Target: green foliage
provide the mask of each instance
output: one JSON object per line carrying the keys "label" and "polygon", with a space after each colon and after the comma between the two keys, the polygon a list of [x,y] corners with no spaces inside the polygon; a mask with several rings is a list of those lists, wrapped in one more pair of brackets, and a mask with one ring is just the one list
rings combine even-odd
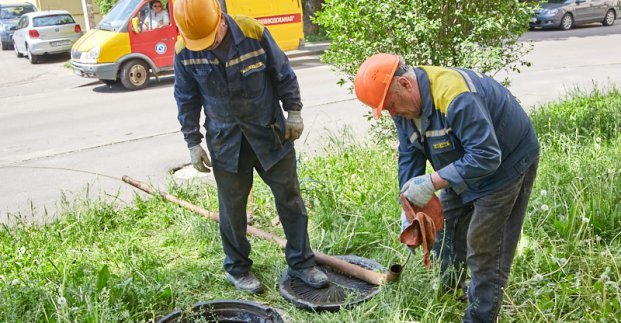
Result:
{"label": "green foliage", "polygon": [[101,13],[105,15],[119,0],[94,0],[94,1],[100,9]]}
{"label": "green foliage", "polygon": [[591,232],[604,238],[612,238],[619,234],[621,226],[621,168],[618,163],[621,158],[621,137],[618,132],[621,127],[621,94],[618,89],[613,89],[608,94],[597,90],[589,94],[580,93],[564,102],[550,104],[540,108],[532,114],[532,120],[539,137],[542,148],[542,155],[554,162],[543,164],[540,168],[537,185],[550,194],[535,200],[535,206],[539,205],[539,212],[547,215],[541,224],[549,233],[563,238],[573,245],[580,241],[585,233]]}
{"label": "green foliage", "polygon": [[528,4],[517,0],[477,0],[425,1],[413,0],[387,0],[383,1],[361,0],[325,0],[323,10],[317,14],[316,22],[325,28],[332,41],[331,48],[322,56],[325,61],[334,65],[352,80],[359,66],[368,56],[379,52],[398,53],[411,65],[434,65],[472,68],[484,72],[495,72],[505,69],[518,71],[521,66],[530,64],[522,59],[531,48],[516,41],[528,28],[528,20],[531,14],[531,10]]}

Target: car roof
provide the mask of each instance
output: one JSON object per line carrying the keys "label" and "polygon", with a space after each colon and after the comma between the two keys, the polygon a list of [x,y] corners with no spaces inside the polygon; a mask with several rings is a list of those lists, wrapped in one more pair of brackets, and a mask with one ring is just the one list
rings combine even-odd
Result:
{"label": "car roof", "polygon": [[67,11],[65,10],[50,10],[48,11],[41,11],[31,12],[23,15],[29,17],[34,18],[38,17],[47,16],[61,14],[66,14],[70,15],[71,14]]}
{"label": "car roof", "polygon": [[26,6],[36,8],[32,3],[27,3],[23,2],[25,3],[16,3],[0,4],[0,7],[22,7]]}

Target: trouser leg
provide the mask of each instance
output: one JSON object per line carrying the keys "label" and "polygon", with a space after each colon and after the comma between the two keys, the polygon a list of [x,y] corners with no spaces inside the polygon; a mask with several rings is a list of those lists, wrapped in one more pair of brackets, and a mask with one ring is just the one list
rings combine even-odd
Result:
{"label": "trouser leg", "polygon": [[249,257],[251,248],[250,244],[246,236],[247,224],[246,208],[249,194],[253,181],[253,165],[256,158],[245,139],[243,139],[240,151],[239,166],[237,174],[225,171],[215,166],[213,167],[214,175],[217,185],[219,204],[219,225],[222,242],[225,255],[224,264],[224,269],[234,277],[249,271],[252,265],[252,261]]}
{"label": "trouser leg", "polygon": [[471,282],[469,290],[469,304],[464,317],[464,322],[492,322],[496,321],[502,302],[504,289],[506,285],[525,215],[529,198],[536,174],[538,160],[536,160],[526,173],[517,180],[505,187],[474,202],[474,210],[468,232],[468,244],[467,263],[471,273]]}
{"label": "trouser leg", "polygon": [[310,246],[307,229],[308,222],[308,218],[306,209],[300,193],[299,183],[297,174],[295,150],[293,150],[275,165],[267,171],[257,168],[259,174],[273,192],[277,211],[285,233],[287,241],[285,249],[285,254],[288,265],[292,268],[299,269],[315,266],[315,258]]}
{"label": "trouser leg", "polygon": [[466,240],[468,226],[473,210],[472,203],[464,205],[461,201],[460,197],[451,189],[443,189],[440,194],[440,199],[442,204],[444,221],[442,229],[437,233],[435,242],[433,248],[434,253],[439,260],[441,265],[442,282],[446,289],[455,289],[459,287],[463,287],[466,277],[466,251],[467,247]]}

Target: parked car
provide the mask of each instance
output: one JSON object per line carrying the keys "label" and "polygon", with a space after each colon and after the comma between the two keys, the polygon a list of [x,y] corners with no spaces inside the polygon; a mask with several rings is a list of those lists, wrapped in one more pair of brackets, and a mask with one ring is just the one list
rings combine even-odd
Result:
{"label": "parked car", "polygon": [[20,17],[24,14],[37,11],[35,6],[29,3],[16,3],[12,4],[0,4],[0,46],[3,50],[7,50],[11,48],[12,44],[13,27],[15,27]]}
{"label": "parked car", "polygon": [[23,15],[18,22],[13,38],[13,45],[17,58],[26,55],[32,64],[38,63],[41,56],[47,54],[69,53],[73,44],[82,36],[82,31],[80,25],[76,23],[73,17],[66,10],[53,10],[49,11],[28,13]]}
{"label": "parked car", "polygon": [[568,30],[576,25],[581,24],[597,22],[601,22],[604,26],[609,26],[613,24],[618,14],[619,8],[617,4],[617,0],[550,0],[540,4],[539,8],[534,10],[534,15],[531,19],[530,24],[531,29],[536,27],[547,28],[558,28],[564,30]]}

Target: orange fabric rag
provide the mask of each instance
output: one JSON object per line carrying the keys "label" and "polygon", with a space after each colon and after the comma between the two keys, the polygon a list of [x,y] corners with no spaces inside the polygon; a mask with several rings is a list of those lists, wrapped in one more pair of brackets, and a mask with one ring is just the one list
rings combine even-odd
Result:
{"label": "orange fabric rag", "polygon": [[420,208],[412,204],[406,199],[404,195],[401,195],[402,207],[405,213],[407,221],[411,224],[400,234],[400,241],[412,249],[422,245],[423,249],[423,256],[424,262],[427,268],[431,267],[430,258],[430,251],[435,241],[436,232],[442,228],[443,220],[443,216],[442,207],[438,197],[434,195],[433,197],[424,208]]}

